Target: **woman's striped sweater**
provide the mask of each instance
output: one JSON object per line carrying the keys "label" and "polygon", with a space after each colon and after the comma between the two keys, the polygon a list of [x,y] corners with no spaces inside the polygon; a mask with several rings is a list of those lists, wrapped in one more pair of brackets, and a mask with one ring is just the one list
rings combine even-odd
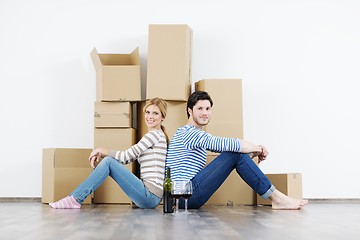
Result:
{"label": "woman's striped sweater", "polygon": [[165,134],[160,130],[152,130],[145,134],[138,143],[134,145],[130,148],[124,151],[109,150],[109,156],[113,157],[123,164],[128,164],[136,159],[140,165],[140,178],[144,183],[147,188],[154,194],[162,199],[163,193],[163,186],[167,145]]}

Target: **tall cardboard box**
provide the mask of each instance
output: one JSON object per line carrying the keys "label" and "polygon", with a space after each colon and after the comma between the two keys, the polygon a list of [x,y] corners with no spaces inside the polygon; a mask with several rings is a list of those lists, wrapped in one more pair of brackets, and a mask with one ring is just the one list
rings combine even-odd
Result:
{"label": "tall cardboard box", "polygon": [[155,97],[160,97],[167,100],[182,101],[187,101],[191,90],[191,66],[192,44],[192,30],[188,25],[180,24],[149,24],[148,41],[148,50],[147,75],[146,100]]}
{"label": "tall cardboard box", "polygon": [[94,124],[95,128],[132,128],[132,104],[129,102],[94,102],[94,109],[95,110],[94,117]]}
{"label": "tall cardboard box", "polygon": [[[42,202],[45,203],[55,202],[67,196],[91,174],[92,170],[88,158],[92,150],[93,149],[82,149],[60,148],[47,148],[43,149],[42,170]],[[90,194],[82,204],[91,204],[92,196]]]}
{"label": "tall cardboard box", "polygon": [[216,136],[236,138],[244,138],[243,125],[243,113],[242,90],[242,79],[204,79],[195,83],[195,91],[204,91],[208,92],[213,101],[212,114],[211,120],[204,130]]}
{"label": "tall cardboard box", "polygon": [[[183,126],[187,123],[188,119],[186,113],[186,102],[178,101],[172,101],[166,100],[167,106],[167,115],[164,121],[163,120],[163,125],[165,128],[169,138],[171,140],[173,136],[178,128]],[[147,102],[143,101],[142,102],[138,102],[137,113],[138,135],[138,140],[140,140],[143,135],[147,133],[148,130],[145,121],[144,112],[143,114],[143,109]]]}
{"label": "tall cardboard box", "polygon": [[139,50],[137,47],[131,54],[99,54],[95,47],[91,53],[91,55],[96,71],[96,101],[136,101],[141,100],[141,89],[140,66]]}
{"label": "tall cardboard box", "polygon": [[[238,175],[235,168],[224,182],[205,204],[206,205],[256,205],[256,194],[248,184],[244,182],[242,178]],[[207,153],[207,164],[214,160],[219,154],[211,153]],[[257,165],[257,159],[254,159],[254,163],[255,161]]]}
{"label": "tall cardboard box", "polygon": [[[94,133],[94,148],[100,147],[104,147],[109,149],[118,150],[125,150],[129,148],[136,143],[136,133],[135,129],[131,128],[95,128]],[[131,199],[127,196],[119,186],[111,177],[107,177],[107,179],[103,183],[94,193],[94,203],[111,203],[130,204],[132,203]],[[125,165],[129,171],[133,172],[133,163]]]}
{"label": "tall cardboard box", "polygon": [[[266,175],[274,186],[281,192],[291,197],[299,199],[302,198],[302,177],[301,173],[283,173],[279,174],[266,174]],[[271,205],[271,201],[268,199],[265,200],[258,195],[257,198],[257,204],[260,205]]]}

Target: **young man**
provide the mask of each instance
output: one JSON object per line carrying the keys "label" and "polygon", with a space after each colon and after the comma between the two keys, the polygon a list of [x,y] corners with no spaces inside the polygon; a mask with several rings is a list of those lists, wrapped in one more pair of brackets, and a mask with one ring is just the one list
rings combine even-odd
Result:
{"label": "young man", "polygon": [[[199,91],[194,93],[188,98],[187,106],[188,124],[179,128],[173,137],[168,148],[166,166],[171,168],[171,180],[191,180],[193,187],[193,193],[191,197],[188,201],[188,208],[199,208],[206,203],[211,196],[221,185],[233,170],[235,169],[242,179],[256,192],[265,199],[269,198],[271,200],[273,209],[301,209],[307,202],[307,200],[290,198],[276,189],[265,175],[253,161],[252,158],[257,156],[261,162],[266,159],[268,152],[264,146],[251,143],[245,140],[233,138],[226,138],[214,136],[203,131],[203,127],[207,125],[211,118],[211,109],[213,105],[212,99],[207,92]],[[221,154],[205,167],[206,161],[206,150],[214,152],[221,152]]]}

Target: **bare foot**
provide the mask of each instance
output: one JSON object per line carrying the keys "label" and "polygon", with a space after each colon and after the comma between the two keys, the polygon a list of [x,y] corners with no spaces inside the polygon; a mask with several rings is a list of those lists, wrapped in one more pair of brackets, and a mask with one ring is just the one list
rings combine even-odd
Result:
{"label": "bare foot", "polygon": [[300,209],[308,203],[308,200],[300,199],[296,199],[289,197],[286,195],[277,190],[276,189],[270,197],[270,199],[272,203],[272,209],[283,210],[296,210]]}

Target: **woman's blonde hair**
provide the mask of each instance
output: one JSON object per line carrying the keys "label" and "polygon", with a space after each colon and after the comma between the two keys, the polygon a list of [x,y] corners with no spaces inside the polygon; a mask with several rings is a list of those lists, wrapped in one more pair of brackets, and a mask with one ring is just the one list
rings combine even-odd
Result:
{"label": "woman's blonde hair", "polygon": [[[151,105],[154,105],[158,107],[159,108],[163,118],[166,118],[167,110],[167,105],[166,101],[160,98],[156,97],[149,100],[147,102],[143,109],[143,112],[145,112],[147,108]],[[169,138],[166,132],[165,128],[161,123],[161,128],[164,133],[166,138],[167,144],[169,144]]]}

